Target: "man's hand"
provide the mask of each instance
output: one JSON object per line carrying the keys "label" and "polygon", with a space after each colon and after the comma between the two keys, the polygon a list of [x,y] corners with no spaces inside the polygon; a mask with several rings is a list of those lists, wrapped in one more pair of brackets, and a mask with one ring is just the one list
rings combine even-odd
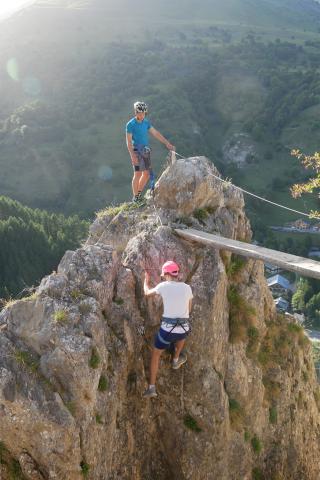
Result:
{"label": "man's hand", "polygon": [[173,145],[169,142],[168,141],[165,145],[167,149],[173,151],[171,150],[175,151],[175,146]]}

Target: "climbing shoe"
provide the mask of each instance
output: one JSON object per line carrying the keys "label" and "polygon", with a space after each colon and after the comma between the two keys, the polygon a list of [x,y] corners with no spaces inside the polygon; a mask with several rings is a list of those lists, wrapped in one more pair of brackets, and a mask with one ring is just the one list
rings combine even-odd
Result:
{"label": "climbing shoe", "polygon": [[157,397],[157,393],[155,387],[151,387],[149,386],[145,391],[143,394],[143,398],[152,398]]}
{"label": "climbing shoe", "polygon": [[178,360],[177,361],[173,360],[172,363],[172,368],[175,369],[179,369],[187,360],[187,356],[186,354],[182,352],[180,355]]}

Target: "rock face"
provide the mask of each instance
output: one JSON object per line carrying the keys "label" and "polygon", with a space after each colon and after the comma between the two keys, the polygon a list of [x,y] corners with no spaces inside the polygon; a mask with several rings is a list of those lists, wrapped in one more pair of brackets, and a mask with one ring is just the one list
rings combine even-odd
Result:
{"label": "rock face", "polygon": [[[177,160],[164,172],[156,185],[155,202],[143,208],[125,207],[114,216],[107,211],[99,216],[92,226],[86,245],[74,252],[66,252],[57,272],[43,279],[35,295],[5,308],[0,315],[0,479],[9,480],[14,467],[22,478],[30,480],[79,480],[85,477],[94,480],[252,480],[316,480],[320,478],[318,451],[320,436],[319,392],[308,341],[293,320],[280,317],[275,312],[271,295],[265,283],[262,263],[233,257],[229,254],[183,241],[174,233],[174,227],[186,225],[238,239],[250,240],[251,233],[241,194],[213,177],[218,172],[204,157]],[[158,399],[144,401],[141,396],[147,382],[152,339],[161,318],[161,305],[158,298],[146,299],[143,294],[143,273],[146,269],[151,273],[153,284],[159,283],[160,265],[170,258],[181,265],[181,279],[190,283],[193,290],[192,333],[187,342],[188,363],[178,371],[171,370],[169,355],[163,354],[158,380]]]}

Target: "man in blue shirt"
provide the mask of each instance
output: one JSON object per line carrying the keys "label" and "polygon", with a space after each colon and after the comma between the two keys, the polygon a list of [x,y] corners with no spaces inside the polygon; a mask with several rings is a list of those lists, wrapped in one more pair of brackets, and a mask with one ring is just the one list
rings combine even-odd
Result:
{"label": "man in blue shirt", "polygon": [[151,150],[149,146],[149,133],[161,142],[170,150],[175,150],[175,147],[152,126],[150,122],[146,117],[148,110],[147,104],[139,101],[134,103],[134,110],[135,116],[126,124],[126,143],[131,159],[134,171],[134,175],[132,180],[133,200],[135,202],[140,202],[142,192],[150,176],[151,163],[150,156]]}

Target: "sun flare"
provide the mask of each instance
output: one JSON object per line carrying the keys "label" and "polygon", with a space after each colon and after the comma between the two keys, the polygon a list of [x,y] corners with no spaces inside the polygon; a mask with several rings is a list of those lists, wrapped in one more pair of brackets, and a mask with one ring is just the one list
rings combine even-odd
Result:
{"label": "sun flare", "polygon": [[30,0],[0,0],[0,16],[6,15],[12,13],[29,4],[32,3]]}

